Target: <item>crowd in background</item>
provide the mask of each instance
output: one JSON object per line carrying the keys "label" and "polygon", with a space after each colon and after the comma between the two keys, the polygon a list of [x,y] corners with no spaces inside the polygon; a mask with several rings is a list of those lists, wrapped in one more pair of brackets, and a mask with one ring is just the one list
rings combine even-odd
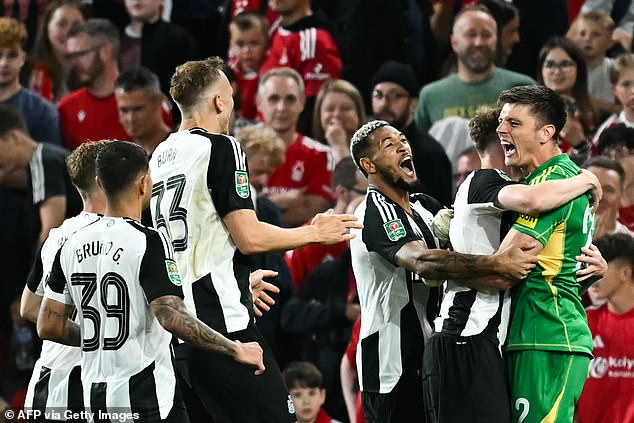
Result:
{"label": "crowd in background", "polygon": [[[177,65],[213,55],[223,57],[234,92],[234,113],[230,129],[246,153],[258,218],[278,226],[294,227],[309,223],[315,214],[333,208],[336,213],[352,212],[363,198],[368,185],[350,157],[350,138],[372,116],[386,121],[405,134],[411,144],[420,190],[450,207],[457,186],[481,164],[468,134],[468,121],[481,106],[494,106],[500,91],[519,85],[543,84],[565,98],[569,117],[559,139],[562,148],[577,164],[594,172],[603,186],[603,197],[596,211],[595,241],[616,233],[634,235],[634,1],[566,0],[371,0],[188,0],[16,0],[0,2],[0,106],[19,109],[29,133],[5,131],[0,120],[0,254],[6,266],[0,281],[0,399],[19,408],[40,347],[35,329],[19,315],[19,300],[34,256],[50,230],[80,211],[77,193],[69,184],[63,157],[86,140],[113,139],[138,142],[149,154],[179,125],[180,116],[169,95],[170,79]],[[340,421],[362,421],[356,400],[354,353],[360,311],[347,243],[330,246],[311,246],[284,253],[253,256],[253,268],[278,270],[276,306],[257,321],[281,368],[296,360],[312,362],[322,375],[324,413]],[[634,288],[629,286],[629,303],[622,325],[634,328]],[[623,378],[621,396],[634,394],[634,374]],[[619,354],[634,360],[634,349],[625,345]],[[610,302],[610,293],[601,293],[592,300]]]}

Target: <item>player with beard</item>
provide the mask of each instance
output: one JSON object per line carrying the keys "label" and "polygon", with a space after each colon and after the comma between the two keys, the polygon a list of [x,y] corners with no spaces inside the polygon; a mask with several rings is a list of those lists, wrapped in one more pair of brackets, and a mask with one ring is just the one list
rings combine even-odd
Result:
{"label": "player with beard", "polygon": [[451,37],[451,47],[457,58],[457,72],[424,86],[421,91],[415,113],[416,124],[420,130],[427,131],[436,122],[446,117],[457,116],[471,118],[479,107],[485,105],[494,106],[500,92],[518,85],[528,85],[536,83],[528,76],[496,67],[494,63],[496,57],[497,31],[496,21],[483,5],[463,8],[455,17]]}
{"label": "player with beard", "polygon": [[372,111],[376,119],[384,120],[398,130],[403,132],[410,143],[412,150],[414,165],[418,173],[420,185],[413,191],[422,192],[431,196],[447,206],[451,205],[451,164],[442,146],[425,131],[420,131],[414,123],[413,114],[418,100],[417,96],[419,85],[412,65],[391,61],[384,62],[372,77],[371,83]]}
{"label": "player with beard", "polygon": [[[423,362],[425,399],[430,401],[428,408],[433,410],[435,421],[445,423],[472,421],[483,422],[510,423],[511,415],[504,363],[500,349],[506,337],[511,302],[510,290],[476,289],[465,285],[463,281],[448,280],[444,286],[444,293],[439,315],[435,320],[435,331],[426,347]],[[596,204],[601,196],[601,188],[598,180],[588,171],[569,179],[550,181],[537,185],[526,185],[513,181],[505,172],[512,173],[512,169],[504,164],[504,153],[496,132],[500,109],[483,108],[470,122],[470,134],[481,160],[482,169],[469,173],[458,190],[453,207],[455,213],[448,233],[454,251],[473,254],[490,254],[496,251],[511,225],[516,212],[525,213],[546,212],[561,206],[592,189]],[[595,270],[602,271],[600,253],[592,246],[583,259],[590,269],[584,269],[577,275],[580,280],[590,278]]]}
{"label": "player with beard", "polygon": [[355,213],[365,228],[350,231],[357,236],[351,240],[352,264],[357,283],[363,318],[361,326],[357,363],[364,413],[368,423],[428,421],[423,402],[421,370],[424,344],[432,332],[426,315],[429,289],[425,284],[436,284],[430,279],[461,278],[480,278],[481,286],[500,287],[510,280],[517,280],[526,276],[536,261],[515,246],[490,256],[467,255],[438,249],[438,239],[432,234],[431,225],[434,214],[442,207],[437,201],[424,194],[409,194],[417,180],[410,145],[402,133],[384,121],[372,121],[361,127],[351,139],[352,158],[368,180],[368,194]]}

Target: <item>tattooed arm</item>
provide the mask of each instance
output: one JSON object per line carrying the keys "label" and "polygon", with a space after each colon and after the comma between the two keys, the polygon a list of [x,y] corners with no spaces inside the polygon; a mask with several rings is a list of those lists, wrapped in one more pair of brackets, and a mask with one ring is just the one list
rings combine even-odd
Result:
{"label": "tattooed arm", "polygon": [[[525,278],[538,260],[534,256],[526,254],[516,247],[510,247],[503,249],[491,256],[463,254],[445,250],[429,249],[420,241],[412,241],[400,248],[395,257],[396,264],[429,279],[471,279],[492,276],[499,276],[505,279],[517,280]],[[490,280],[494,287],[499,289],[499,278],[492,277]],[[482,284],[488,279],[481,279]]]}
{"label": "tattooed arm", "polygon": [[40,338],[72,346],[81,346],[81,334],[79,325],[68,318],[72,310],[72,306],[44,297],[37,320],[37,331]]}
{"label": "tattooed arm", "polygon": [[250,365],[258,368],[255,374],[260,374],[264,371],[263,356],[262,350],[256,342],[243,343],[231,341],[221,334],[210,328],[187,310],[181,298],[175,296],[167,295],[154,299],[150,304],[151,308],[160,324],[168,331],[194,346],[233,357],[236,361]]}

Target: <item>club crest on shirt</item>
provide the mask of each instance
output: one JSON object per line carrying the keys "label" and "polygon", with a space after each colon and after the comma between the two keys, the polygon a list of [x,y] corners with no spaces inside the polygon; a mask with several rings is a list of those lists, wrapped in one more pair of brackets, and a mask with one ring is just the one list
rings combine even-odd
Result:
{"label": "club crest on shirt", "polygon": [[250,193],[250,189],[248,180],[248,176],[247,172],[241,171],[235,171],[235,186],[236,192],[240,198],[248,198]]}
{"label": "club crest on shirt", "polygon": [[168,276],[170,280],[173,284],[177,286],[181,286],[182,282],[177,266],[175,262],[171,260],[165,260]]}
{"label": "club crest on shirt", "polygon": [[406,236],[406,232],[405,227],[400,219],[395,219],[385,223],[383,225],[388,237],[392,241],[396,241]]}

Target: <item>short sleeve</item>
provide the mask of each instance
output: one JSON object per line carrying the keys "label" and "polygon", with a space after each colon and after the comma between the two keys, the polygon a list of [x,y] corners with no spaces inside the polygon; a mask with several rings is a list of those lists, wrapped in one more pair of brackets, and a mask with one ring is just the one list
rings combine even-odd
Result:
{"label": "short sleeve", "polygon": [[160,232],[153,230],[149,230],[146,234],[146,249],[141,264],[139,275],[139,280],[148,302],[149,303],[155,299],[164,296],[173,296],[184,297],[181,286],[182,280],[178,271],[178,267],[174,258],[171,244],[165,238]]}
{"label": "short sleeve", "polygon": [[362,239],[366,246],[368,251],[376,252],[391,263],[395,265],[395,256],[402,246],[410,242],[421,240],[421,237],[412,229],[406,214],[401,208],[394,205],[379,194],[375,192],[370,192],[367,197],[366,208],[363,224]]}
{"label": "short sleeve", "polygon": [[62,249],[60,248],[55,257],[51,270],[46,279],[46,286],[44,294],[44,297],[69,305],[74,303],[73,302],[69,292],[66,288],[67,284],[67,280],[61,265],[61,261]]}
{"label": "short sleeve", "polygon": [[517,184],[518,183],[513,181],[503,172],[496,169],[484,169],[475,172],[469,185],[468,202],[469,204],[480,203],[492,203],[497,206],[499,205],[498,196],[499,192],[506,186]]}
{"label": "short sleeve", "polygon": [[223,218],[232,211],[240,209],[255,209],[251,196],[246,157],[238,142],[234,138],[222,135],[211,135],[211,154],[207,176],[207,185],[210,191],[213,203],[221,218]]}

